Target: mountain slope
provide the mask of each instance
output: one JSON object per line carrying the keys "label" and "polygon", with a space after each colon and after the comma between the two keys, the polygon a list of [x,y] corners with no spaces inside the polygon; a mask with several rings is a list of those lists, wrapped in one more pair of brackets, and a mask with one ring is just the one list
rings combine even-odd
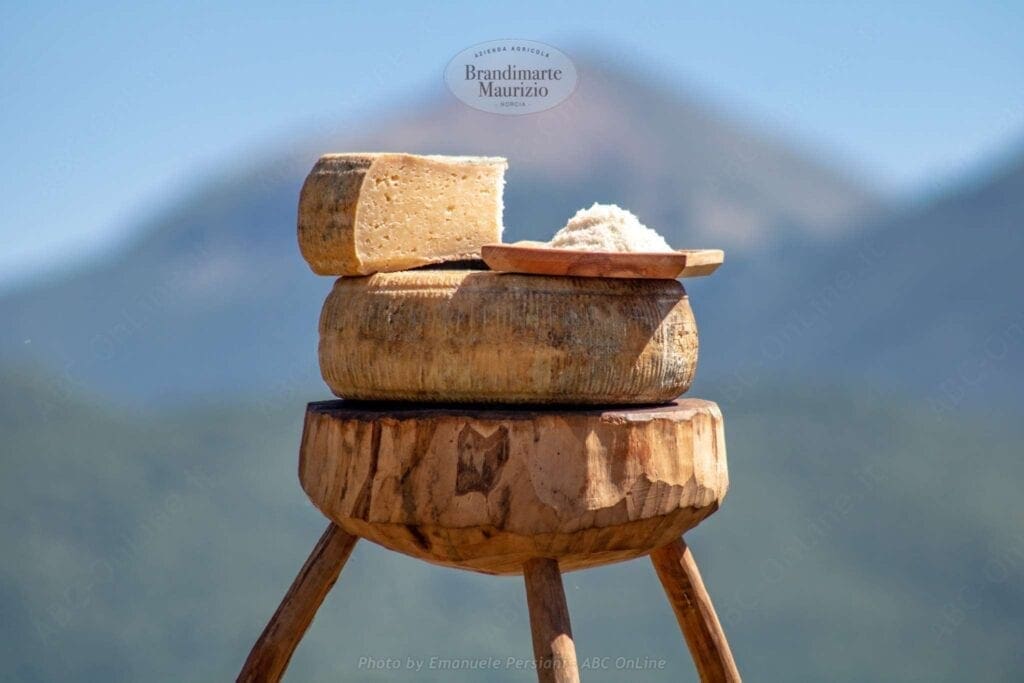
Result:
{"label": "mountain slope", "polygon": [[62,280],[35,284],[0,299],[0,317],[11,322],[0,329],[0,355],[10,363],[37,364],[59,374],[63,383],[150,402],[318,386],[315,362],[316,320],[331,281],[311,275],[299,255],[293,230],[299,185],[319,151],[345,149],[396,149],[422,152],[500,154],[510,157],[506,202],[507,240],[548,237],[577,209],[598,199],[626,205],[679,246],[725,246],[740,281],[720,280],[694,305],[733,311],[747,300],[746,290],[763,288],[777,276],[762,257],[782,243],[800,245],[835,236],[856,217],[875,210],[878,204],[870,192],[833,169],[792,152],[651,83],[592,61],[581,63],[582,82],[575,96],[561,107],[530,117],[501,117],[474,111],[449,99],[406,109],[361,131],[324,134],[292,154],[195,192],[139,229],[139,238],[111,259]]}
{"label": "mountain slope", "polygon": [[1018,406],[1024,404],[1024,276],[1024,155],[984,180],[878,228],[875,234],[863,237],[878,247],[877,267],[859,288],[864,298],[877,304],[863,313],[863,320],[847,317],[835,329],[836,353],[856,360],[876,376],[894,375],[905,385],[923,380],[940,407],[982,402],[993,406],[1011,400]]}
{"label": "mountain slope", "polygon": [[1014,411],[1024,404],[1024,298],[1024,154],[985,177],[964,184],[931,201],[870,225],[809,257],[808,261],[782,264],[791,274],[772,294],[778,302],[750,315],[748,326],[755,333],[743,335],[714,324],[705,327],[702,342],[726,358],[739,360],[744,366],[733,371],[735,385],[756,374],[757,364],[808,376],[831,376],[857,386],[886,386],[916,396],[941,414],[968,405]]}

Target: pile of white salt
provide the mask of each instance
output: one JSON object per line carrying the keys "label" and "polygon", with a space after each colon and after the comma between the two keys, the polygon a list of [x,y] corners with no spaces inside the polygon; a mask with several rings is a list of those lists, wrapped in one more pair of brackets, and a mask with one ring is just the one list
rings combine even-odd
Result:
{"label": "pile of white salt", "polygon": [[660,234],[644,225],[634,214],[613,204],[602,204],[594,203],[590,208],[579,210],[568,222],[565,227],[558,231],[546,246],[554,248],[596,251],[621,252],[672,252],[672,248]]}

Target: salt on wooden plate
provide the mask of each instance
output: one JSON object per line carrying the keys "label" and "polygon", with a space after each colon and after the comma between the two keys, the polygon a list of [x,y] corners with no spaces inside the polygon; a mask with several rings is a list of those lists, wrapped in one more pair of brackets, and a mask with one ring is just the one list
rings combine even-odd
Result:
{"label": "salt on wooden plate", "polygon": [[491,244],[482,246],[482,258],[492,270],[531,274],[588,277],[669,279],[710,275],[724,261],[724,251],[714,249],[673,250],[661,235],[641,223],[634,214],[615,205],[595,204],[588,209],[581,209],[548,243],[527,241],[510,244]]}

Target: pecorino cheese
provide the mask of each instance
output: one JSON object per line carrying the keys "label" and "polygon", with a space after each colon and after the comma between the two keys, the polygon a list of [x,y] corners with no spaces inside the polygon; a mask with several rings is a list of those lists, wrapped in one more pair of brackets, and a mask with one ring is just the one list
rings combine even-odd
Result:
{"label": "pecorino cheese", "polygon": [[670,401],[688,389],[694,376],[698,347],[697,329],[686,294],[679,281],[552,277],[463,270],[423,270],[339,279],[325,302],[320,321],[319,361],[323,378],[336,395],[350,399],[448,402],[634,404]]}
{"label": "pecorino cheese", "polygon": [[482,244],[501,242],[504,174],[508,162],[502,158],[371,153],[367,154],[329,154],[321,157],[308,176],[301,191],[298,212],[298,235],[300,250],[314,272],[323,275],[359,275],[408,269],[433,263],[479,258]]}

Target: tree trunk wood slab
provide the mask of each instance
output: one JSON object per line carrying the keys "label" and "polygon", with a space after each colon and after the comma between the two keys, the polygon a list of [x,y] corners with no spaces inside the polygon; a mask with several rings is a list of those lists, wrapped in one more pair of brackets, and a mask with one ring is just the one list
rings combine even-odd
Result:
{"label": "tree trunk wood slab", "polygon": [[554,558],[564,572],[634,558],[672,541],[716,510],[727,492],[728,480],[722,416],[716,404],[698,399],[684,399],[663,406],[587,409],[441,407],[333,401],[308,405],[300,455],[299,478],[313,505],[348,532],[405,554],[438,564],[492,574],[520,574],[524,563],[533,558]]}

